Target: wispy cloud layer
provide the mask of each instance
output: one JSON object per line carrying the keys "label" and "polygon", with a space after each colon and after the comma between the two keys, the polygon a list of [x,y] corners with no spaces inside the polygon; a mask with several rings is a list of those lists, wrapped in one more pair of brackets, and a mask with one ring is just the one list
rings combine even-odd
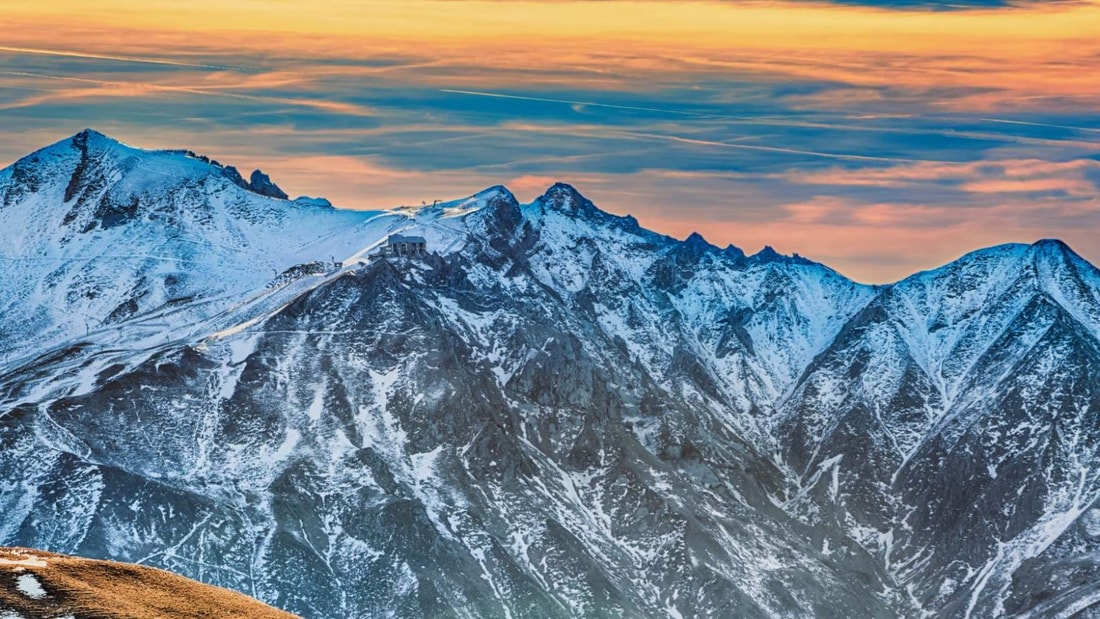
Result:
{"label": "wispy cloud layer", "polygon": [[570,180],[606,209],[635,214],[644,224],[675,235],[701,229],[712,242],[756,249],[766,244],[827,262],[855,278],[881,282],[944,261],[979,245],[1059,236],[1093,259],[1100,259],[1092,231],[1100,224],[1100,87],[1093,75],[1100,58],[1100,4],[1086,0],[1071,3],[929,2],[757,2],[393,0],[306,3],[248,0],[233,9],[164,0],[35,3],[18,1],[0,6],[0,20],[9,25],[0,52],[0,157],[3,163],[89,125],[144,147],[187,147],[237,165],[264,167],[289,191],[328,197],[344,207],[367,208],[432,201],[503,182],[527,199],[555,180]]}

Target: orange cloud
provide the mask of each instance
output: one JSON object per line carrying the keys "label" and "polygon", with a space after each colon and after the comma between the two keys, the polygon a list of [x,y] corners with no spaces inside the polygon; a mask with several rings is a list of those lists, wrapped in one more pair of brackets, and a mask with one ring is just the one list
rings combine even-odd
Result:
{"label": "orange cloud", "polygon": [[[383,0],[367,3],[339,0],[306,3],[253,0],[243,10],[229,11],[217,4],[142,0],[24,2],[17,0],[0,6],[10,44],[6,50],[201,67],[212,63],[201,54],[241,50],[280,57],[365,59],[386,54],[409,54],[424,59],[418,67],[477,66],[487,71],[522,70],[526,84],[569,84],[575,87],[635,83],[639,74],[682,84],[718,71],[741,71],[778,77],[836,81],[851,87],[789,97],[792,103],[815,109],[849,109],[853,106],[883,107],[881,88],[937,90],[942,109],[997,110],[1009,103],[1018,109],[1058,103],[1083,107],[1100,103],[1100,85],[1090,70],[1100,52],[1100,4],[1093,2],[1049,5],[1037,2],[1007,9],[948,12],[900,11],[781,2],[746,3],[639,0],[573,1]],[[446,87],[493,86],[491,78],[453,72],[418,73],[423,83]],[[365,74],[387,68],[346,66],[330,69]],[[567,83],[555,69],[570,70]]]}
{"label": "orange cloud", "polygon": [[[1043,236],[1063,236],[1088,255],[1096,210],[1097,162],[1084,158],[1100,150],[1094,127],[1048,125],[1018,113],[1094,112],[1100,105],[1095,59],[1100,58],[1100,2],[1030,3],[992,10],[928,12],[777,2],[618,0],[586,1],[361,0],[245,0],[230,11],[221,5],[170,0],[14,0],[0,3],[6,43],[0,55],[27,60],[15,76],[7,72],[2,107],[13,111],[48,103],[193,97],[268,104],[262,125],[224,123],[207,134],[190,127],[134,126],[105,114],[102,128],[125,127],[124,138],[143,145],[192,148],[228,163],[261,166],[290,192],[326,196],[342,207],[377,208],[452,197],[504,182],[527,201],[555,179],[574,182],[604,208],[631,213],[649,227],[681,236],[700,229],[714,242],[801,252],[866,281],[885,281],[914,268],[933,266],[978,245],[1014,240],[1032,241],[1039,221]],[[478,124],[393,105],[380,111],[355,101],[375,87],[432,96],[468,97],[491,110],[507,94],[515,107],[560,105],[567,115],[514,117]],[[380,142],[402,148],[506,135],[526,149],[472,162],[458,156],[451,168],[403,169],[390,151],[357,146]],[[721,171],[635,170],[638,163],[588,173],[587,160],[607,156],[612,148],[653,151],[652,165],[682,155]],[[303,143],[319,148],[342,143],[341,156],[280,152],[278,145]],[[684,109],[631,104],[667,90]],[[927,186],[952,189],[935,204],[913,204]],[[963,156],[997,161],[943,162],[961,140],[971,144]],[[31,128],[24,134],[34,147],[60,137]],[[328,114],[296,125],[290,106]],[[762,111],[745,116],[721,113],[724,105]],[[905,192],[908,204],[892,204],[888,191]],[[707,95],[704,106],[690,106],[697,87]],[[584,171],[552,179],[554,168]],[[226,118],[255,109],[234,104]],[[645,115],[645,123],[616,122],[632,115]],[[1034,197],[1061,192],[1064,203]],[[558,149],[538,150],[556,137]]]}
{"label": "orange cloud", "polygon": [[793,183],[816,185],[897,188],[918,188],[924,183],[945,183],[969,193],[1022,193],[1061,192],[1072,197],[1091,198],[1097,196],[1097,184],[1086,176],[1093,172],[1100,179],[1100,161],[1082,159],[1060,162],[1031,159],[1007,159],[970,162],[920,162],[899,164],[887,167],[852,169],[836,168],[820,171],[798,171],[772,175]]}

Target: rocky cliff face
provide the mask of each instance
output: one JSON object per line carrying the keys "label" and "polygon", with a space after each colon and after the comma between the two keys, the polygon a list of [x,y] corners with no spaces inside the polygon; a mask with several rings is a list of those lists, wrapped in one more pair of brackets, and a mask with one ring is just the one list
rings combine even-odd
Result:
{"label": "rocky cliff face", "polygon": [[906,279],[880,294],[815,362],[783,408],[782,432],[791,464],[805,476],[827,469],[832,481],[830,514],[867,548],[876,548],[897,581],[907,583],[916,602],[926,608],[946,609],[951,614],[1018,614],[1035,605],[1052,614],[1088,601],[1090,593],[1019,575],[1022,567],[1042,571],[1067,559],[1056,541],[1080,536],[1077,549],[1083,552],[1093,543],[1081,527],[1093,520],[1097,490],[1097,313],[1098,271],[1058,241],[1042,241],[1031,246],[1006,246],[978,252],[940,269]]}
{"label": "rocky cliff face", "polygon": [[[227,178],[222,167],[185,155],[135,150],[88,131],[0,171],[1,219],[13,240],[12,268],[0,270],[2,288],[32,292],[1,297],[6,353],[0,365],[0,542],[153,564],[246,593],[304,616],[988,616],[1079,611],[1092,605],[1097,527],[1094,396],[1100,302],[1096,270],[1057,242],[991,248],[889,287],[865,287],[806,259],[713,247],[696,234],[682,242],[642,229],[634,219],[604,213],[570,187],[558,184],[526,206],[501,187],[432,208],[363,214],[257,195]],[[414,260],[367,260],[386,234],[399,230],[427,236],[432,256]],[[182,292],[166,293],[167,262]]]}

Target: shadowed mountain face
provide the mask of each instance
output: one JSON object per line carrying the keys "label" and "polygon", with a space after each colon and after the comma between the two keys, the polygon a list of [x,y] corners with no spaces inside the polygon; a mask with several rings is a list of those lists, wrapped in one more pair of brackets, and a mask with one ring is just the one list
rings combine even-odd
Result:
{"label": "shadowed mountain face", "polygon": [[[455,203],[383,213],[354,213],[258,194],[226,177],[224,169],[190,154],[141,152],[87,131],[0,171],[0,220],[17,253],[0,275],[0,287],[24,293],[0,298],[9,353],[0,359],[0,542],[151,564],[246,593],[303,616],[869,616],[984,616],[1074,613],[1093,604],[1099,526],[1096,437],[1100,279],[1092,267],[1056,241],[991,248],[887,287],[864,287],[803,258],[712,247],[696,234],[683,242],[644,230],[633,219],[604,213],[566,184],[523,206],[499,186]],[[389,233],[425,236],[425,257],[369,259]],[[104,202],[127,205],[124,216],[96,214]]]}
{"label": "shadowed mountain face", "polygon": [[[945,268],[912,277],[884,291],[847,325],[828,350],[817,358],[783,408],[785,417],[780,432],[790,463],[802,474],[834,468],[832,502],[844,507],[838,520],[866,548],[874,548],[901,581],[912,584],[914,596],[922,605],[961,614],[991,609],[993,614],[1020,613],[1059,589],[1050,576],[1020,578],[1021,567],[1068,559],[1056,541],[1080,538],[1070,555],[1089,550],[1095,542],[1083,527],[1100,513],[1092,508],[1100,492],[1097,476],[1098,389],[1100,309],[1097,271],[1057,241],[1043,241],[1031,246],[1000,247],[973,254]],[[1089,600],[1067,590],[1067,598],[1039,603],[1045,615]],[[1079,573],[1066,579],[1091,578],[1090,568],[1081,565]]]}

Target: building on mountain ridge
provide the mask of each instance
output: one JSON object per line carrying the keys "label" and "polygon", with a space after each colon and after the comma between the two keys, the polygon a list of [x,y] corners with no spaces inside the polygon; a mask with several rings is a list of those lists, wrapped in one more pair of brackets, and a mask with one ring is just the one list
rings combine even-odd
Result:
{"label": "building on mountain ridge", "polygon": [[393,234],[388,236],[384,244],[377,253],[371,256],[375,258],[388,257],[418,257],[426,255],[427,251],[427,246],[426,239],[421,236],[417,236],[397,234]]}

